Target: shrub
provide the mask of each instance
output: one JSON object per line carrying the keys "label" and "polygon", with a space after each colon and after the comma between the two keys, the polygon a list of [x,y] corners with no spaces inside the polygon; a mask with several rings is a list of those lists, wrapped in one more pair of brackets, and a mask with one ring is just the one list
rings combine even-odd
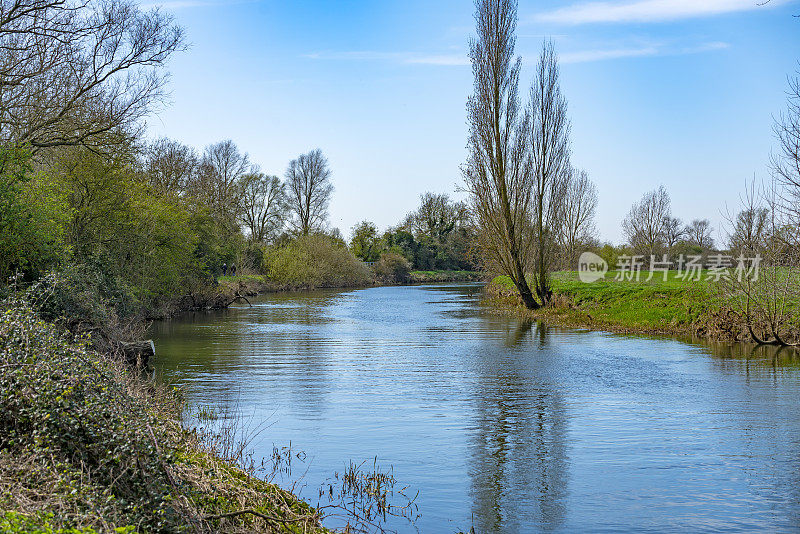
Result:
{"label": "shrub", "polygon": [[[274,524],[263,517],[284,518],[300,532],[319,532],[319,514],[285,490],[253,477],[254,469],[244,470],[234,454],[243,450],[235,435],[211,435],[201,429],[185,429],[180,422],[184,406],[178,391],[141,378],[104,355],[87,349],[86,339],[68,340],[57,327],[40,319],[19,295],[0,303],[0,441],[0,531],[52,534],[89,534],[95,532],[272,532]],[[253,513],[222,519],[223,514],[251,509]]]}
{"label": "shrub", "polygon": [[300,236],[288,245],[275,251],[270,261],[269,275],[272,281],[284,287],[295,288],[355,287],[368,285],[371,279],[369,269],[344,246],[330,237],[323,235]]}
{"label": "shrub", "polygon": [[[170,451],[159,451],[157,443],[166,441],[161,428],[142,400],[130,396],[124,385],[110,378],[118,374],[114,365],[88,350],[84,341],[74,344],[66,342],[53,327],[40,319],[26,306],[14,306],[5,310],[0,317],[0,364],[4,369],[0,379],[0,485],[5,486],[3,494],[24,500],[44,488],[54,488],[68,496],[50,504],[52,512],[61,517],[99,513],[110,523],[122,526],[133,523],[152,530],[168,530],[170,526],[181,523],[180,512],[170,504],[170,483],[162,462],[169,460]],[[34,458],[30,465],[12,461],[13,457]]]}
{"label": "shrub", "polygon": [[141,303],[137,300],[128,286],[121,278],[110,273],[102,260],[65,266],[59,273],[50,273],[34,283],[27,293],[27,298],[34,310],[44,319],[64,327],[75,335],[92,333],[91,346],[101,350],[106,350],[117,341],[127,341],[141,334],[141,325],[138,319],[141,311]]}
{"label": "shrub", "polygon": [[382,280],[389,282],[404,282],[408,280],[411,269],[411,264],[406,258],[399,254],[387,252],[382,254],[379,260],[374,267],[376,275]]}

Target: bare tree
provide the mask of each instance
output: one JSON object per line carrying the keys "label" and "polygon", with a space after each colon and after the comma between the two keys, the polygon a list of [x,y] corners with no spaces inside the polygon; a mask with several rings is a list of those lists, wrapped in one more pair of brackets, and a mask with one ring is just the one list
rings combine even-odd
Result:
{"label": "bare tree", "polygon": [[47,147],[81,145],[95,149],[125,139],[120,133],[136,130],[139,121],[162,97],[166,74],[161,68],[173,52],[183,47],[183,31],[158,9],[142,12],[132,0],[0,0],[0,141],[11,146],[29,146],[35,152]]}
{"label": "bare tree", "polygon": [[663,224],[664,242],[668,249],[672,249],[686,234],[686,229],[682,222],[679,218],[670,216],[664,218]]}
{"label": "bare tree", "polygon": [[577,263],[577,256],[578,248],[591,240],[594,233],[594,219],[598,201],[596,185],[589,179],[588,173],[584,170],[571,169],[563,203],[563,220],[560,227],[559,240],[564,253],[566,265],[570,268],[574,268]]}
{"label": "bare tree", "polygon": [[531,218],[532,208],[531,201],[534,185],[527,156],[528,117],[520,106],[518,90],[521,61],[514,56],[517,15],[517,3],[513,0],[475,0],[477,38],[470,41],[470,53],[474,82],[473,95],[468,99],[467,108],[470,131],[468,141],[469,157],[462,170],[470,200],[470,205],[478,230],[478,241],[488,266],[510,276],[525,306],[530,309],[539,307],[525,276],[526,268],[532,264],[533,242]]}
{"label": "bare tree", "polygon": [[556,256],[556,238],[562,218],[563,203],[570,171],[570,124],[567,114],[567,102],[560,89],[558,58],[551,40],[544,44],[539,60],[530,93],[529,115],[530,119],[530,157],[534,182],[533,199],[533,235],[535,248],[534,275],[535,290],[541,303],[545,304],[550,300],[552,292],[548,275],[553,268]]}
{"label": "bare tree", "polygon": [[738,253],[749,255],[760,253],[768,239],[770,216],[770,210],[765,204],[764,188],[756,183],[755,177],[747,188],[744,195],[740,199],[741,209],[734,218],[729,213],[726,217],[731,229],[728,234],[728,245],[731,250]]}
{"label": "bare tree", "polygon": [[797,268],[799,251],[796,246],[798,229],[784,209],[781,185],[777,182],[756,189],[755,180],[741,200],[741,210],[735,220],[734,228],[730,238],[732,250],[740,255],[737,261],[758,265],[758,269],[741,276],[738,270],[722,281],[721,290],[733,312],[743,324],[752,340],[759,344],[784,345],[800,345],[800,333],[793,318],[793,304],[800,299],[800,272]]}
{"label": "bare tree", "polygon": [[333,189],[330,179],[331,174],[327,160],[320,149],[315,149],[308,153],[300,155],[297,159],[291,161],[286,172],[286,186],[288,190],[288,200],[290,208],[296,217],[293,223],[296,231],[302,235],[308,235],[315,231],[321,230],[328,216],[328,208]]}
{"label": "bare tree", "polygon": [[694,219],[685,229],[685,234],[689,242],[705,250],[714,248],[714,241],[712,235],[713,229],[709,220],[707,219]]}
{"label": "bare tree", "polygon": [[162,194],[170,194],[181,195],[186,191],[194,177],[199,165],[199,159],[194,149],[188,146],[167,138],[161,138],[154,142],[147,148],[144,165],[144,170],[146,178],[156,191]]}
{"label": "bare tree", "polygon": [[634,204],[621,225],[629,245],[641,254],[654,255],[662,251],[665,245],[665,234],[664,221],[671,216],[669,195],[664,187],[660,186],[657,190],[648,193],[639,201]]}
{"label": "bare tree", "polygon": [[240,182],[243,176],[252,170],[248,155],[241,153],[236,145],[230,139],[206,147],[199,165],[198,171],[194,180],[190,187],[190,192],[209,206],[219,221],[229,225],[233,229],[238,218],[242,191]]}
{"label": "bare tree", "polygon": [[248,231],[250,239],[256,242],[265,243],[275,238],[283,228],[286,220],[287,207],[284,187],[280,180],[277,176],[268,176],[259,172],[252,172],[243,176],[241,180],[241,219]]}
{"label": "bare tree", "polygon": [[800,221],[800,77],[795,76],[790,82],[787,110],[777,119],[774,128],[776,137],[779,143],[779,152],[772,155],[772,167],[780,187],[778,193],[779,208],[797,225]]}

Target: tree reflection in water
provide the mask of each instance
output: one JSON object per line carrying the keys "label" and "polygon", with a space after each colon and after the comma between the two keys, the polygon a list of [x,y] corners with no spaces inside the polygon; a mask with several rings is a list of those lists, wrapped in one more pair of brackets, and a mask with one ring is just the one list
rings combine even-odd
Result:
{"label": "tree reflection in water", "polygon": [[[470,475],[475,527],[477,532],[522,532],[535,528],[547,531],[558,528],[565,520],[568,479],[567,450],[567,417],[562,393],[550,380],[549,366],[558,364],[547,360],[555,355],[548,350],[547,329],[531,322],[523,322],[509,332],[504,341],[505,349],[482,354],[491,361],[481,362],[475,399],[477,403],[475,427],[476,433],[471,443]],[[532,337],[538,342],[538,346],[529,343]]]}

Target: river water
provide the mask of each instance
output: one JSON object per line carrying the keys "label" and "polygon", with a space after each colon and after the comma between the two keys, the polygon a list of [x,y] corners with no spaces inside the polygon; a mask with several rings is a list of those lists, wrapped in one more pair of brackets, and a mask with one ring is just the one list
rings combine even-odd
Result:
{"label": "river water", "polygon": [[241,415],[262,431],[251,443],[257,459],[290,444],[295,452],[291,470],[278,480],[316,504],[320,485],[353,461],[392,467],[397,482],[417,493],[418,516],[414,524],[396,520],[389,525],[400,532],[467,532],[472,525],[477,533],[615,531],[674,532],[799,531],[800,523],[800,360],[796,354],[743,347],[695,345],[679,341],[554,328],[488,313],[480,304],[480,286],[468,284],[273,294],[245,306],[218,312],[200,313],[153,325],[157,349],[156,368],[168,380],[185,386],[191,405],[208,405]]}

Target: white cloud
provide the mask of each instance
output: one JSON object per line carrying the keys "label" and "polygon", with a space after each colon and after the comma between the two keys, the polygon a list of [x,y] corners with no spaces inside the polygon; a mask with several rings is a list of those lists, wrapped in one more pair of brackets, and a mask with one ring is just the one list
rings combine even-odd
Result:
{"label": "white cloud", "polygon": [[414,64],[448,66],[460,66],[469,65],[469,60],[466,54],[433,54],[429,55],[405,52],[356,51],[346,51],[344,52],[322,52],[307,54],[303,56],[310,59],[325,60],[375,61],[392,61],[405,64]]}
{"label": "white cloud", "polygon": [[659,49],[654,47],[643,47],[645,48],[622,49],[601,49],[570,52],[559,54],[560,61],[565,64],[591,62],[615,59],[637,57],[654,56],[659,54]]}
{"label": "white cloud", "polygon": [[591,23],[623,23],[672,21],[682,19],[702,17],[773,7],[786,3],[791,0],[772,0],[765,4],[759,0],[639,0],[623,2],[596,2],[580,3],[551,11],[537,14],[533,18],[534,22],[542,22],[573,25]]}
{"label": "white cloud", "polygon": [[413,64],[438,65],[443,66],[463,66],[470,65],[469,57],[465,54],[452,54],[448,55],[433,55],[409,57],[404,60],[404,63]]}
{"label": "white cloud", "polygon": [[[695,46],[680,48],[666,46],[662,44],[625,48],[600,48],[567,52],[559,54],[560,61],[565,64],[583,63],[628,58],[660,56],[669,56],[693,54],[721,50],[729,48],[730,44],[722,42],[710,42]],[[404,52],[354,51],[343,51],[341,52],[321,52],[306,54],[302,57],[317,60],[352,61],[386,61],[411,65],[454,66],[466,66],[470,65],[469,57],[464,53],[443,54],[439,55],[435,54],[428,55]],[[533,60],[529,60],[526,64],[531,64]],[[536,58],[534,53],[530,58]]]}
{"label": "white cloud", "polygon": [[682,48],[671,48],[658,45],[633,48],[599,49],[584,50],[559,54],[560,61],[565,64],[583,63],[617,59],[643,57],[687,55],[722,50],[729,48],[730,44],[722,42],[710,42],[695,46]]}
{"label": "white cloud", "polygon": [[170,11],[185,9],[205,7],[218,7],[239,4],[250,3],[255,0],[166,0],[140,4],[143,9],[160,8]]}

